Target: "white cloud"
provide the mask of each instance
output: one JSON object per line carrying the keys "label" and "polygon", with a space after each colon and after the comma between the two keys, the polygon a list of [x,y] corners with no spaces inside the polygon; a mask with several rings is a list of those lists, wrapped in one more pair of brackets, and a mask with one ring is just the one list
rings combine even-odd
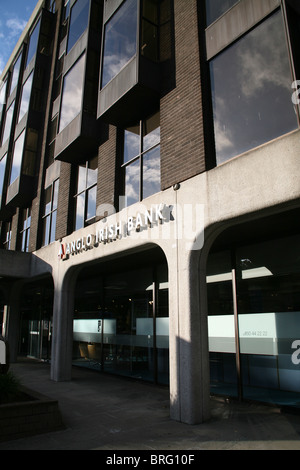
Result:
{"label": "white cloud", "polygon": [[12,38],[19,37],[22,32],[24,29],[27,23],[25,20],[21,20],[18,18],[11,18],[6,21],[6,27],[8,28],[9,32],[9,37]]}
{"label": "white cloud", "polygon": [[10,54],[13,50],[15,46],[27,23],[28,22],[17,17],[12,17],[5,21],[0,21],[0,27],[2,32],[0,34],[1,43],[0,52],[0,74],[1,74],[10,56]]}

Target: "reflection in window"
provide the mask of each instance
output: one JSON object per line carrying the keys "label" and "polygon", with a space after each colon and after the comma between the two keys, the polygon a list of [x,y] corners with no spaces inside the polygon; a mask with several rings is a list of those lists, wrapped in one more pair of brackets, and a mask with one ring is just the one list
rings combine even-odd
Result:
{"label": "reflection in window", "polygon": [[37,49],[39,35],[40,25],[40,20],[39,20],[30,37],[28,50],[26,64],[25,69],[29,63],[36,53]]}
{"label": "reflection in window", "polygon": [[58,200],[59,180],[57,180],[45,190],[45,197],[44,210],[43,223],[44,227],[43,244],[45,246],[55,241],[56,221]]}
{"label": "reflection in window", "polygon": [[18,122],[20,122],[24,115],[28,112],[30,100],[31,90],[32,88],[33,72],[32,72],[26,81],[23,86],[22,93],[21,101],[18,119]]}
{"label": "reflection in window", "polygon": [[11,220],[5,223],[4,224],[4,241],[3,243],[4,249],[9,250],[11,249],[12,233],[12,222]]}
{"label": "reflection in window", "polygon": [[155,0],[144,0],[142,4],[142,17],[141,40],[141,54],[151,60],[156,62],[159,58],[158,35],[158,2]]}
{"label": "reflection in window", "polygon": [[6,142],[10,135],[13,117],[15,104],[15,101],[13,101],[6,113],[5,124],[2,141],[3,145]]}
{"label": "reflection in window", "polygon": [[88,25],[89,11],[90,0],[78,0],[74,5],[71,10],[70,27],[69,29],[68,46],[67,52],[69,52],[86,29]]}
{"label": "reflection in window", "polygon": [[64,79],[62,95],[61,113],[60,117],[59,132],[60,132],[80,113],[82,106],[83,80],[84,75],[85,55],[83,55],[71,69],[67,74]]}
{"label": "reflection in window", "polygon": [[[151,268],[133,270],[111,274],[107,273],[103,276],[86,272],[77,283],[76,287],[73,332],[73,360],[78,365],[108,372],[160,383],[169,383],[169,330],[168,297],[168,271],[166,265],[154,265],[155,253]],[[128,260],[128,264],[132,265],[132,260]]]}
{"label": "reflection in window", "polygon": [[75,230],[82,228],[92,221],[93,221],[96,215],[96,206],[97,186],[98,164],[98,159],[97,157],[83,164],[78,167],[78,178],[76,200],[76,215]]}
{"label": "reflection in window", "polygon": [[0,89],[0,124],[1,126],[2,115],[3,109],[6,102],[6,97],[7,79],[2,85],[2,87]]}
{"label": "reflection in window", "polygon": [[31,208],[27,208],[23,210],[22,219],[21,241],[21,251],[24,252],[28,252],[31,222]]}
{"label": "reflection in window", "polygon": [[104,52],[102,70],[102,87],[104,87],[113,77],[117,75],[120,71],[136,53],[137,33],[137,0],[127,0],[123,5],[113,16],[105,26],[104,45]]}
{"label": "reflection in window", "polygon": [[16,62],[15,61],[12,77],[11,86],[10,90],[10,94],[12,94],[18,83],[19,76],[21,64],[22,54],[20,54]]}
{"label": "reflection in window", "polygon": [[25,134],[25,130],[24,130],[15,142],[13,154],[12,165],[11,170],[10,181],[10,185],[19,177],[21,172],[22,160],[24,145]]}
{"label": "reflection in window", "polygon": [[125,196],[127,199],[127,205],[133,204],[155,193],[160,191],[160,126],[159,113],[158,113],[146,120],[139,123],[135,126],[126,129],[124,133],[124,143],[123,166],[125,173]]}
{"label": "reflection in window", "polygon": [[1,206],[1,201],[3,188],[5,173],[7,157],[7,154],[5,154],[0,161],[0,204]]}
{"label": "reflection in window", "polygon": [[298,126],[291,99],[291,78],[285,39],[282,22],[281,14],[279,11],[213,60],[210,65],[211,69],[211,74],[217,163],[219,164],[235,156],[293,130]]}
{"label": "reflection in window", "polygon": [[206,5],[207,25],[208,25],[212,23],[221,16],[234,5],[240,1],[241,0],[206,0]]}

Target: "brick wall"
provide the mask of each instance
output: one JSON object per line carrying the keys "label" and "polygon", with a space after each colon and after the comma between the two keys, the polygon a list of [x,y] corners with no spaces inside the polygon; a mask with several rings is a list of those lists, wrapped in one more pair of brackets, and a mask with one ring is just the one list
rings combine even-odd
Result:
{"label": "brick wall", "polygon": [[[97,202],[97,209],[101,206],[110,205],[116,206],[117,201],[115,201],[116,189],[116,183],[119,184],[116,179],[117,165],[117,129],[113,126],[108,126],[108,139],[99,147],[98,160],[98,179]],[[105,215],[98,211],[96,215],[101,216]]]}
{"label": "brick wall", "polygon": [[72,229],[73,222],[74,198],[75,191],[74,190],[74,180],[76,175],[73,176],[75,168],[70,163],[61,162],[60,173],[59,185],[58,204],[56,224],[56,240],[64,237],[68,235]]}
{"label": "brick wall", "polygon": [[206,170],[205,158],[201,86],[197,0],[184,1],[180,0],[174,0],[175,70],[175,87],[161,99],[161,167],[162,189],[166,189],[176,183],[187,179]]}

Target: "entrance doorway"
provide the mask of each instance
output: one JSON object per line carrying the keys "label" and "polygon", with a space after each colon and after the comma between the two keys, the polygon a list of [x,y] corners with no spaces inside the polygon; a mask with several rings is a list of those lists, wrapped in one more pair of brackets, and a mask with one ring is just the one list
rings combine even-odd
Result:
{"label": "entrance doorway", "polygon": [[168,271],[165,258],[161,250],[154,249],[109,262],[87,267],[83,269],[78,278],[75,293],[75,307],[73,325],[73,363],[80,366],[133,378],[164,384],[169,383],[169,326],[168,303]]}
{"label": "entrance doorway", "polygon": [[300,234],[247,243],[233,242],[230,247],[218,243],[212,249],[208,258],[207,270],[208,314],[211,387],[212,393],[293,407],[300,407],[300,245]]}
{"label": "entrance doorway", "polygon": [[20,334],[19,355],[26,356],[46,361],[50,361],[51,357],[52,320],[53,312],[53,289],[52,282],[47,281],[26,285],[23,289],[21,307],[21,327]]}

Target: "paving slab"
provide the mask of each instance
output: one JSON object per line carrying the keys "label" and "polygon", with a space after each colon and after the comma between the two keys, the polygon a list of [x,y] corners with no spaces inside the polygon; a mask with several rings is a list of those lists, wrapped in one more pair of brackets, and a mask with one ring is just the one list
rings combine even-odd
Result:
{"label": "paving slab", "polygon": [[50,379],[50,364],[33,361],[22,361],[11,365],[11,369],[21,381],[23,385],[58,401],[65,429],[35,436],[0,443],[0,450],[95,450],[102,451],[107,455],[117,455],[116,451],[143,451],[154,452],[163,451],[167,452],[184,451],[191,453],[203,450],[300,450],[300,416],[292,413],[285,413],[276,407],[251,403],[242,403],[211,397],[211,419],[205,423],[192,426],[171,420],[169,413],[169,391],[167,387],[134,381],[124,378],[96,372],[74,366],[72,382],[55,382]]}

